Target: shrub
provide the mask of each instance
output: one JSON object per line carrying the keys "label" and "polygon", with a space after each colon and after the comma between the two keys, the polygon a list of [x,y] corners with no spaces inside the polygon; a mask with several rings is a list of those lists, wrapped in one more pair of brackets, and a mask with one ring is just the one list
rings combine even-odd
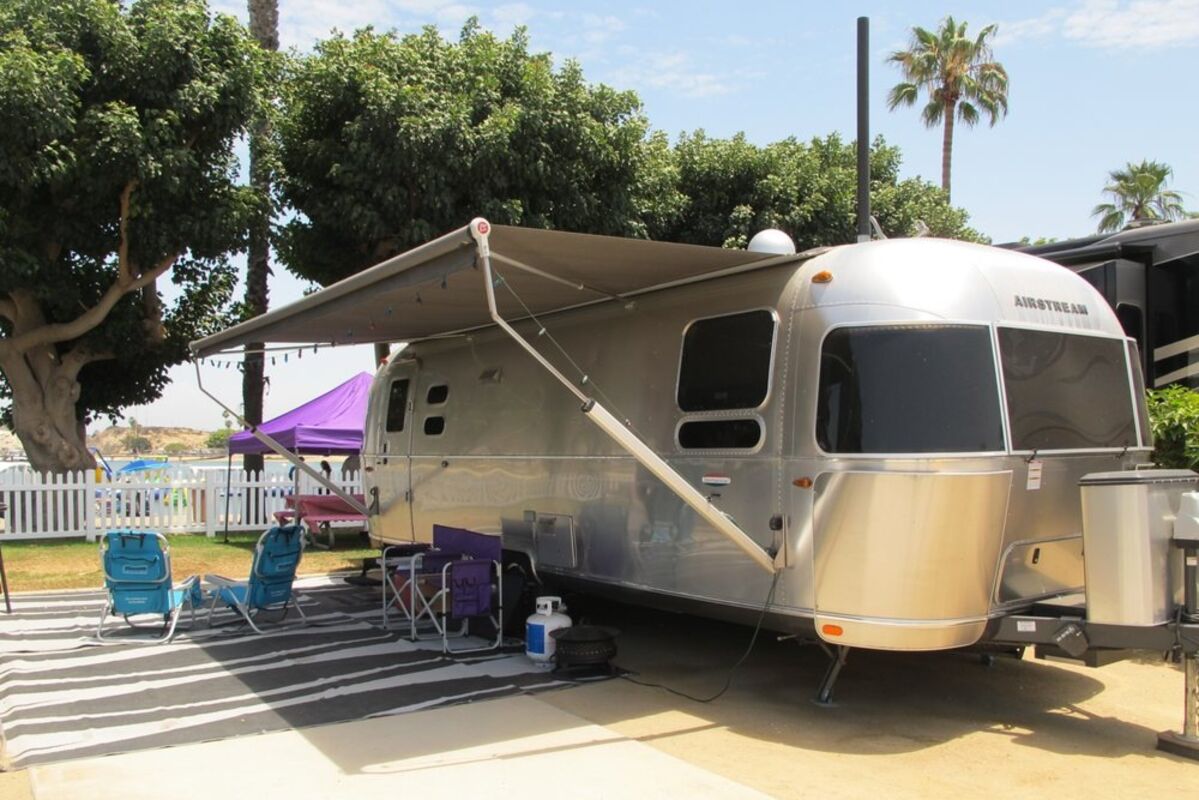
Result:
{"label": "shrub", "polygon": [[150,451],[152,447],[152,442],[146,437],[134,434],[129,434],[121,441],[128,452],[135,453],[144,453]]}
{"label": "shrub", "polygon": [[1185,387],[1175,385],[1159,390],[1147,391],[1147,401],[1154,442],[1153,461],[1158,467],[1194,469],[1199,468],[1199,393]]}
{"label": "shrub", "polygon": [[206,446],[211,449],[226,449],[229,438],[236,432],[229,428],[225,428],[212,432],[208,437],[206,441]]}

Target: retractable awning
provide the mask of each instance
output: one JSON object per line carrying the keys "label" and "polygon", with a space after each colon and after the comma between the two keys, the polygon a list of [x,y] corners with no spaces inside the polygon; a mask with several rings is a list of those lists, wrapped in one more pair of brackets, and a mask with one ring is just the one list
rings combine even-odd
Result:
{"label": "retractable awning", "polygon": [[[581,412],[692,509],[766,571],[774,573],[788,563],[786,551],[767,551],[635,434],[629,427],[563,374],[509,323],[514,320],[606,301],[630,298],[642,293],[805,257],[499,226],[477,217],[470,225],[364,271],[297,302],[190,345],[197,358],[255,342],[348,344],[423,339],[494,325],[501,329],[581,402]],[[262,430],[251,426],[250,433],[270,449],[287,457],[289,451]],[[321,480],[345,500],[349,496],[327,481]],[[317,473],[300,461],[298,465],[312,476]]]}
{"label": "retractable awning", "polygon": [[[202,357],[253,342],[338,345],[420,340],[492,325],[475,243],[469,225],[363,271],[300,300],[191,344],[193,355]],[[752,269],[781,258],[767,253],[494,225],[489,234],[493,272],[512,289],[497,288],[496,299],[500,313],[510,320],[638,294],[743,269]]]}

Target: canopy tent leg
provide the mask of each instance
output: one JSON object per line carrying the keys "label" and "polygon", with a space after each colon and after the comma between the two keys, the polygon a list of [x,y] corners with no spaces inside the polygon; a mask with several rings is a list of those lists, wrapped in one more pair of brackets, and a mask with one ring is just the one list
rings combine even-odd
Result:
{"label": "canopy tent leg", "polygon": [[230,511],[231,485],[231,475],[232,451],[230,450],[228,454],[225,493],[225,511],[224,520],[223,543],[228,543]]}

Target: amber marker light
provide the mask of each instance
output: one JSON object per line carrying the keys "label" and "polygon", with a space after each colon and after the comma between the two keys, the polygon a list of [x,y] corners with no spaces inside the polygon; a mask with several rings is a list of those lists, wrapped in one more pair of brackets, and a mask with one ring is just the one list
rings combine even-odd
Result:
{"label": "amber marker light", "polygon": [[802,477],[794,480],[793,485],[802,489],[808,489],[812,487],[813,483],[812,479],[808,477]]}
{"label": "amber marker light", "polygon": [[841,626],[833,624],[824,624],[821,629],[822,633],[828,636],[841,636],[844,632]]}
{"label": "amber marker light", "polygon": [[812,276],[812,283],[825,284],[832,282],[833,277],[832,273],[826,270],[823,270]]}

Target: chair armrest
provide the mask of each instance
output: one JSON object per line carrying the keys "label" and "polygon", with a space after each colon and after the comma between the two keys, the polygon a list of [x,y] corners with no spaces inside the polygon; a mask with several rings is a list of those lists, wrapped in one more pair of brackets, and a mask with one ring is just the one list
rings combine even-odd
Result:
{"label": "chair armrest", "polygon": [[439,573],[443,571],[445,565],[462,559],[465,554],[460,552],[437,550],[430,550],[420,554],[414,563],[414,570],[419,573]]}
{"label": "chair armrest", "polygon": [[202,578],[203,582],[213,584],[220,587],[240,585],[247,582],[244,580],[236,580],[217,575],[204,574]]}
{"label": "chair armrest", "polygon": [[404,558],[413,556],[430,550],[430,545],[426,543],[417,543],[406,543],[389,545],[383,548],[382,555],[385,558]]}

